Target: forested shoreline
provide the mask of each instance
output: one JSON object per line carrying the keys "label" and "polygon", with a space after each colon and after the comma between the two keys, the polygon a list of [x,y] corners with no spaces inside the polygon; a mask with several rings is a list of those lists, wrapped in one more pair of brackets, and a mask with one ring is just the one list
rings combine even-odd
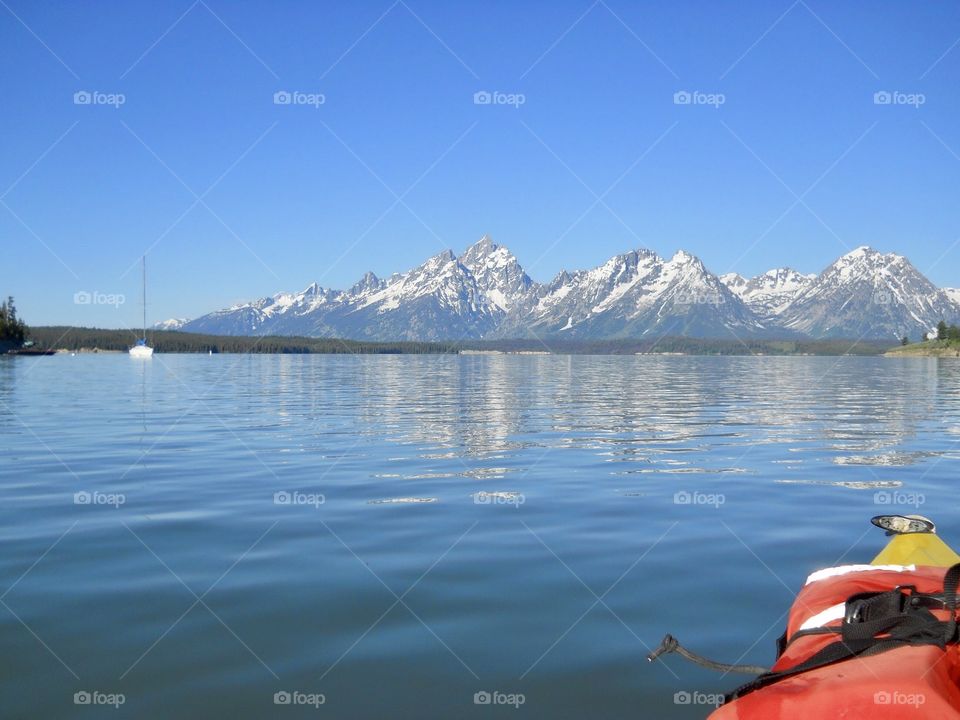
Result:
{"label": "forested shoreline", "polygon": [[[822,340],[752,340],[669,337],[596,341],[568,341],[525,339],[494,341],[428,342],[379,342],[321,338],[270,336],[261,337],[212,335],[157,330],[148,332],[148,342],[158,353],[344,354],[455,354],[460,352],[590,354],[659,354],[666,353],[708,355],[877,355],[891,348],[889,343],[878,341]],[[131,330],[124,330],[59,326],[30,327],[29,336],[37,348],[47,350],[86,351],[127,351],[139,335]]]}

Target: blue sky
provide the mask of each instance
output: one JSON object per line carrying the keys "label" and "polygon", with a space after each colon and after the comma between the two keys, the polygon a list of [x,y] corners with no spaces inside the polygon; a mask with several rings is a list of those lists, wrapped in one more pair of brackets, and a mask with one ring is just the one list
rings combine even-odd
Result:
{"label": "blue sky", "polygon": [[[616,253],[643,246],[668,256],[681,247],[701,257],[712,271],[754,274],[782,264],[813,273],[861,243],[904,254],[941,287],[960,285],[960,211],[956,191],[960,184],[960,6],[955,3],[830,2],[638,3],[621,0],[460,2],[417,0],[343,3],[194,0],[125,3],[4,0],[0,5],[0,242],[0,292],[14,294],[28,323],[137,326],[139,274],[129,269],[149,250],[151,322],[174,316],[193,317],[236,302],[309,285],[348,287],[369,269],[383,276],[412,267],[446,247],[461,250],[485,233],[512,249],[535,280],[547,281],[560,270],[595,266]],[[126,304],[76,304],[73,295],[83,291],[126,296]],[[474,104],[478,90],[522,95],[523,104]],[[298,92],[304,104],[274,104],[277,91]],[[675,104],[675,92],[696,92],[699,104]],[[75,104],[75,92],[100,92],[90,104]],[[880,91],[899,93],[889,105],[873,102]]]}

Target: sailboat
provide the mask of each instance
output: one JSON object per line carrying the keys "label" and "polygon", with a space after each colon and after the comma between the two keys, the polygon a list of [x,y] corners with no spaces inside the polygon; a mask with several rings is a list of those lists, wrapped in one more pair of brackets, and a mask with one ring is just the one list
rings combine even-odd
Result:
{"label": "sailboat", "polygon": [[143,334],[142,338],[138,339],[135,345],[128,350],[131,357],[140,358],[151,358],[153,353],[153,348],[147,345],[146,338],[146,279],[145,256],[142,257],[143,279],[143,295],[142,299],[143,309]]}

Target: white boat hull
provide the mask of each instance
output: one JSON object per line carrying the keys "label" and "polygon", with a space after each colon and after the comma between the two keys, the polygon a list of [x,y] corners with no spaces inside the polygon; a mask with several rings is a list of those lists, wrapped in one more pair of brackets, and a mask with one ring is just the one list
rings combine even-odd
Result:
{"label": "white boat hull", "polygon": [[153,353],[153,348],[143,345],[139,345],[130,348],[129,353],[131,357],[140,358],[151,358]]}

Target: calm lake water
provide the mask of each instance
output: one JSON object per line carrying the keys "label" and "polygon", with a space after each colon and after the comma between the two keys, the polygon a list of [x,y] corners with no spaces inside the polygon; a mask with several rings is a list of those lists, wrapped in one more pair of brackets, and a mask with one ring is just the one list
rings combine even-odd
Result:
{"label": "calm lake water", "polygon": [[[809,571],[840,562],[869,561],[885,540],[867,519],[888,509],[932,515],[946,538],[960,544],[960,505],[956,500],[960,431],[960,363],[948,359],[491,356],[236,356],[158,355],[146,362],[117,355],[0,359],[0,714],[5,718],[296,718],[694,718],[710,712],[703,695],[732,689],[745,679],[700,670],[675,657],[652,665],[644,657],[670,631],[693,649],[721,660],[769,664],[790,602]],[[475,704],[476,693],[490,693],[491,704]]]}

